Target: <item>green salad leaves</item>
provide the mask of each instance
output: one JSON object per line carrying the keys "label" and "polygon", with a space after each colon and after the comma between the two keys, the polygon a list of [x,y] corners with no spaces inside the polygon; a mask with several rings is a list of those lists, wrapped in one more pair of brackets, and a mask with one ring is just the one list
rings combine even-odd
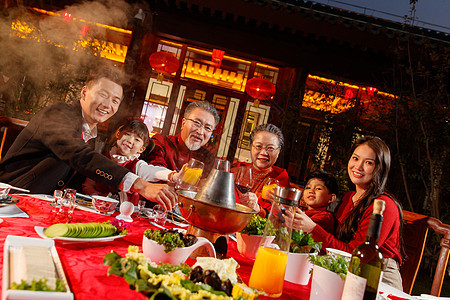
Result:
{"label": "green salad leaves", "polygon": [[152,240],[165,247],[164,252],[168,253],[172,251],[177,248],[189,247],[197,242],[197,238],[193,235],[189,234],[183,234],[179,232],[172,229],[157,230],[147,229],[144,233],[145,237]]}
{"label": "green salad leaves", "polygon": [[341,256],[339,255],[336,257],[328,255],[321,256],[317,255],[309,255],[309,260],[310,260],[312,264],[322,267],[337,274],[344,280],[345,280],[349,265],[349,261]]}
{"label": "green salad leaves", "polygon": [[56,280],[56,284],[55,289],[50,288],[47,283],[47,279],[45,278],[41,278],[43,279],[36,280],[32,280],[31,284],[26,282],[28,281],[23,280],[18,284],[14,282],[12,283],[10,288],[14,290],[26,290],[37,291],[58,292],[65,292],[66,290],[63,283],[62,282],[58,277]]}
{"label": "green salad leaves", "polygon": [[322,247],[322,243],[320,242],[315,242],[310,233],[303,232],[303,230],[297,231],[298,230],[293,230],[292,232],[290,248],[290,252],[295,253],[311,253],[320,252],[320,251]]}
{"label": "green salad leaves", "polygon": [[247,225],[241,232],[242,233],[249,235],[263,235],[267,220],[266,218],[263,218],[256,214],[251,219]]}

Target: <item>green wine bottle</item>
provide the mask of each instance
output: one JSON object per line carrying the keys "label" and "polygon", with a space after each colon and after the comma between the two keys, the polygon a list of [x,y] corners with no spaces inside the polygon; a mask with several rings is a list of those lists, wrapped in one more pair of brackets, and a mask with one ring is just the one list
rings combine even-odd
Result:
{"label": "green wine bottle", "polygon": [[[383,214],[385,207],[385,201],[377,199],[374,202],[373,214],[371,215],[368,229],[365,241],[353,251],[349,267],[350,276],[347,277],[346,286],[344,289],[344,294],[349,294],[341,299],[362,299],[367,300],[371,299],[375,300],[377,297],[379,283],[380,283],[385,265],[383,256],[379,250],[378,241],[383,218]],[[359,276],[359,280],[353,278],[354,275]]]}

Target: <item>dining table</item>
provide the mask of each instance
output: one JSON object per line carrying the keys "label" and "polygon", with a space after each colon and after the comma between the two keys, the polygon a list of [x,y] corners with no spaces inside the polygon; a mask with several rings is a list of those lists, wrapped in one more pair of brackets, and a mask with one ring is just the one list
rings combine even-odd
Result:
{"label": "dining table", "polygon": [[[132,300],[147,299],[144,295],[131,289],[123,278],[115,275],[107,275],[108,267],[103,265],[103,257],[112,250],[124,257],[130,245],[139,246],[141,253],[144,230],[149,229],[159,229],[151,224],[148,219],[142,218],[136,213],[132,215],[133,222],[129,223],[128,235],[106,242],[84,241],[67,243],[59,240],[55,240],[55,245],[71,290],[75,299],[83,300],[102,299],[128,299]],[[4,218],[0,225],[0,244],[2,248],[8,235],[39,238],[34,226],[45,227],[51,226],[53,209],[50,203],[51,196],[45,197],[29,194],[13,194],[19,201],[16,205],[28,215],[28,217],[12,217]],[[243,256],[238,252],[236,242],[229,238],[227,256],[235,259],[239,265],[237,272],[244,283],[248,283],[254,261]],[[110,216],[75,208],[71,222],[76,223],[99,222],[113,221],[118,212]],[[310,285],[299,285],[285,281],[282,295],[277,299],[300,299],[305,300],[309,299]],[[166,222],[165,228],[178,228],[172,223]],[[190,265],[196,263],[194,259],[189,258],[186,262]],[[3,256],[3,251],[0,251],[2,270],[4,265]],[[261,295],[259,299],[272,299]]]}

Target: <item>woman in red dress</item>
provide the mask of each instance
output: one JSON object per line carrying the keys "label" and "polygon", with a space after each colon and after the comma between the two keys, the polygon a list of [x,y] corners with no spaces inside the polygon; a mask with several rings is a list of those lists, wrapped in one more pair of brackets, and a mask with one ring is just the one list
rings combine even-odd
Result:
{"label": "woman in red dress", "polygon": [[382,281],[402,291],[402,282],[399,269],[402,259],[400,253],[400,245],[402,226],[402,211],[399,204],[392,195],[386,193],[386,184],[390,167],[391,158],[389,149],[385,142],[377,137],[367,136],[358,139],[353,145],[347,169],[350,179],[355,186],[355,191],[350,191],[345,194],[335,214],[338,221],[338,226],[334,236],[326,231],[314,222],[301,210],[297,209],[293,225],[293,229],[302,229],[307,232],[311,232],[315,240],[322,243],[322,248],[333,248],[352,253],[355,248],[364,242],[368,228],[370,217],[373,211],[373,204],[375,199],[380,199],[384,201],[386,206],[378,243],[380,250],[385,260],[386,265]]}
{"label": "woman in red dress", "polygon": [[251,152],[252,163],[239,162],[236,166],[232,168],[232,172],[236,173],[239,168],[252,168],[253,183],[248,193],[238,193],[239,202],[257,211],[260,216],[265,217],[271,209],[271,201],[262,199],[261,194],[264,183],[269,177],[278,180],[280,186],[285,187],[289,187],[289,177],[286,170],[274,165],[279,155],[284,143],[284,138],[280,129],[272,124],[264,124],[256,127],[252,132],[250,136]]}

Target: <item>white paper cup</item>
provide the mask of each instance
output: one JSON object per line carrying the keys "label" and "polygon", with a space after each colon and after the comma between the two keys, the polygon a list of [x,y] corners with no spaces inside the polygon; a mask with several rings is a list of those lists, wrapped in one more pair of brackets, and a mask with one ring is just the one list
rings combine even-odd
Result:
{"label": "white paper cup", "polygon": [[289,253],[288,255],[286,272],[285,275],[285,280],[294,283],[302,285],[307,285],[311,276],[310,271],[313,267],[313,264],[308,260],[309,255],[317,255],[317,253],[311,253],[313,254],[305,253]]}
{"label": "white paper cup", "polygon": [[326,251],[327,255],[331,256],[335,258],[338,258],[336,257],[340,256],[350,261],[352,254],[349,253],[344,251],[332,248],[326,248]]}
{"label": "white paper cup", "polygon": [[345,281],[337,274],[321,267],[314,265],[313,268],[312,280],[311,287],[310,300],[339,300],[341,299]]}

